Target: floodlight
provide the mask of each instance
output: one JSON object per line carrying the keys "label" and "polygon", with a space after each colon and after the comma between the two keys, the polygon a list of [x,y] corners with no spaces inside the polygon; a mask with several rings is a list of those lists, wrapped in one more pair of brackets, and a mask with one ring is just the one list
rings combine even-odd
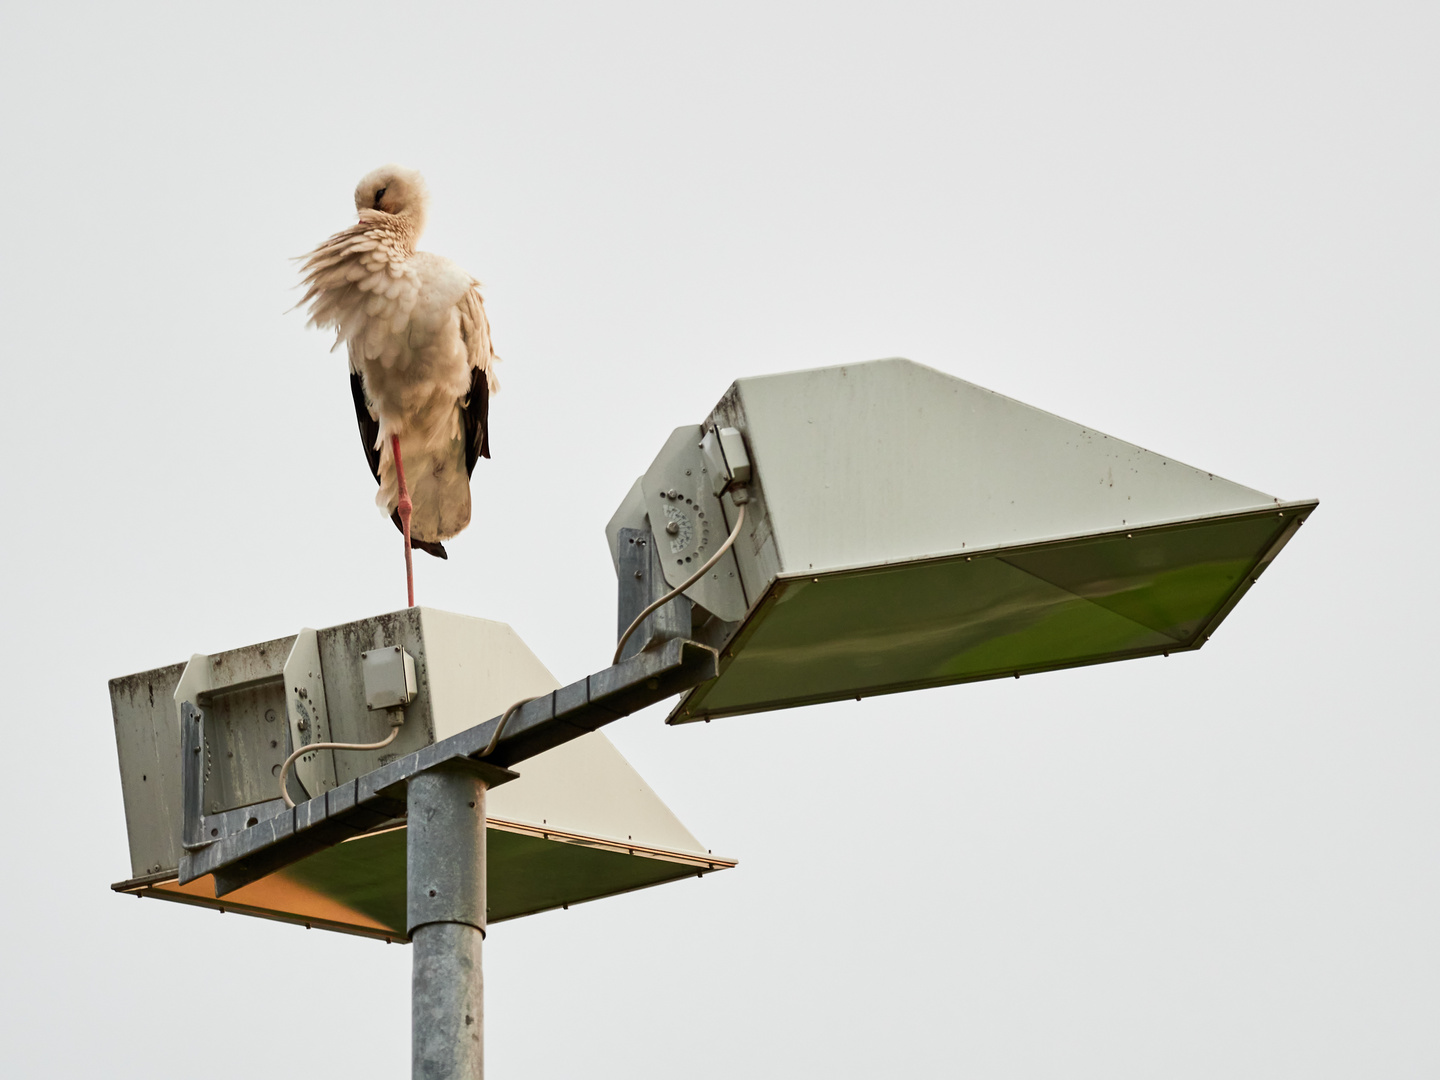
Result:
{"label": "floodlight", "polygon": [[[678,427],[612,518],[607,533],[622,588],[621,622],[643,596],[624,599],[632,577],[678,586],[729,532],[743,504],[748,517],[733,548],[686,594],[691,607],[684,626],[651,626],[648,639],[685,634],[720,651],[720,676],[689,691],[670,714],[670,722],[684,722],[1187,650],[1201,647],[1318,503],[1282,501],[907,360],[897,359],[737,380],[702,424]],[[749,483],[716,495],[714,444],[744,442]]]}
{"label": "floodlight", "polygon": [[[519,700],[550,694],[560,686],[508,625],[427,608],[411,609],[226,651],[114,680],[110,686],[133,875],[114,889],[372,937],[406,940],[406,822],[378,815],[370,828],[218,896],[216,878],[208,872],[188,881],[180,871],[183,854],[286,812],[278,792],[278,776],[290,750],[328,741],[374,743],[389,730],[386,709],[403,705],[406,719],[392,745],[372,751],[319,750],[299,756],[287,781],[292,802],[341,794],[378,767],[472,728]],[[733,866],[735,861],[710,854],[661,801],[601,731],[592,731],[526,760],[522,777],[494,788],[488,796],[488,919],[495,922]],[[204,714],[187,759],[181,715],[187,706]]]}

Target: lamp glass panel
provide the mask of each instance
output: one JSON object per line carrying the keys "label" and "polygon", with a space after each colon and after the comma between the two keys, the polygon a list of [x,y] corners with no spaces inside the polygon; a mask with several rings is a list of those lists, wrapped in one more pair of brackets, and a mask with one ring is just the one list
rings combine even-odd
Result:
{"label": "lamp glass panel", "polygon": [[1242,584],[1288,523],[1278,517],[1254,514],[1133,533],[1120,532],[1079,540],[965,557],[952,557],[780,582],[730,647],[733,658],[717,680],[697,690],[685,706],[691,716],[739,713],[1127,658],[1189,647]]}
{"label": "lamp glass panel", "polygon": [[[387,934],[403,939],[406,934],[406,829],[399,828],[335,845],[215,901],[213,879],[207,876],[183,886],[171,882],[157,887],[154,893],[187,895],[239,911],[267,912],[325,923],[334,929]],[[490,828],[487,832],[487,908],[490,923],[695,875],[700,869],[691,863]]]}

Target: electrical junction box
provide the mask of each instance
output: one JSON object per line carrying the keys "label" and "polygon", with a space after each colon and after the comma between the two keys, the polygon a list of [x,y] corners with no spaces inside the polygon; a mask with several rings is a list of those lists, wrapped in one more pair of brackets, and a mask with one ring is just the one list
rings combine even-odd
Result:
{"label": "electrical junction box", "polygon": [[[395,743],[374,751],[319,750],[299,757],[289,777],[289,793],[298,802],[354,780],[382,765],[493,718],[518,700],[548,694],[560,685],[508,625],[425,608],[413,608],[316,631],[312,630],[112,680],[110,688],[131,861],[131,877],[112,887],[121,891],[392,940],[405,940],[406,836],[403,817],[355,837],[217,899],[209,876],[181,886],[177,877],[183,845],[180,705],[187,701],[204,712],[203,813],[238,816],[279,797],[278,772],[293,749],[324,742],[379,743],[391,730],[389,709],[402,707],[405,719]],[[733,866],[735,861],[711,855],[663,803],[601,732],[592,732],[521,763],[518,778],[488,793],[488,921],[499,921]]]}
{"label": "electrical junction box", "polygon": [[408,704],[415,696],[418,688],[414,658],[400,646],[396,645],[361,653],[361,659],[367,709],[389,709]]}
{"label": "electrical junction box", "polygon": [[742,434],[733,427],[716,428],[712,427],[704,432],[699,445],[705,465],[704,471],[709,475],[712,491],[717,497],[733,486],[747,484],[750,478],[750,465]]}
{"label": "electrical junction box", "polygon": [[[743,501],[747,515],[736,543],[704,579],[689,590],[688,634],[721,652],[720,675],[682,697],[669,722],[683,722],[1194,649],[1202,645],[1318,504],[1315,500],[1288,501],[1227,480],[907,360],[894,359],[737,380],[703,421],[677,428],[613,516],[606,533],[621,583],[623,621],[628,551],[642,541],[653,549],[670,588],[683,582],[730,533]],[[729,428],[743,439],[751,475],[744,489],[712,483]]]}

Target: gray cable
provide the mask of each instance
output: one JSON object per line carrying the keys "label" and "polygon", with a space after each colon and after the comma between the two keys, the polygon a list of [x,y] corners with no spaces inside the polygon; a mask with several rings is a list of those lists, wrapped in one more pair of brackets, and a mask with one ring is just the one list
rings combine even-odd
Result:
{"label": "gray cable", "polygon": [[316,743],[301,747],[290,754],[282,765],[279,776],[280,794],[287,806],[293,808],[296,804],[289,796],[286,786],[286,777],[292,765],[299,757],[311,752],[324,749],[354,750],[359,751],[381,749],[391,744],[397,737],[404,721],[402,709],[397,708],[392,710],[392,729],[390,735],[384,740],[368,744],[335,743],[331,742]]}
{"label": "gray cable", "polygon": [[[281,795],[289,808],[296,805],[289,797],[285,782],[289,770],[294,762],[305,754],[322,749],[363,750],[381,749],[391,744],[398,736],[403,720],[403,710],[395,709],[398,718],[392,718],[392,731],[387,738],[379,742],[368,744],[330,743],[318,743],[305,746],[292,753],[282,765],[279,779]],[[531,697],[515,702],[505,710],[489,743],[478,756],[487,757],[495,748],[511,716],[522,706],[535,698]]]}
{"label": "gray cable", "polygon": [[509,720],[515,711],[525,704],[537,698],[531,697],[516,702],[510,705],[502,715],[495,731],[486,747],[475,756],[482,758],[487,756],[494,751]]}
{"label": "gray cable", "polygon": [[671,591],[647,606],[621,635],[618,641],[612,664],[619,664],[622,651],[627,641],[646,618],[659,608],[685,591],[701,579],[719,560],[738,538],[745,519],[746,503],[741,503],[738,508],[739,512],[735,526],[725,541],[713,555],[693,575]]}

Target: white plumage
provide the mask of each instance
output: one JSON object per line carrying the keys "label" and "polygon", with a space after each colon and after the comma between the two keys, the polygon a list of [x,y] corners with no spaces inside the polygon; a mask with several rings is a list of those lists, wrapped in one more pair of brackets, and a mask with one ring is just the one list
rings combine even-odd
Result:
{"label": "white plumage", "polygon": [[488,323],[477,281],[450,260],[414,249],[425,224],[429,195],[419,172],[389,165],[365,175],[354,192],[359,222],[329,238],[304,259],[303,276],[313,325],[337,330],[336,346],[347,343],[356,411],[371,468],[379,484],[376,505],[402,525],[392,439],[398,437],[403,475],[414,505],[409,530],[415,546],[445,558],[442,542],[467,526],[471,515],[469,478],[478,457],[488,457],[488,399],[498,389]]}

